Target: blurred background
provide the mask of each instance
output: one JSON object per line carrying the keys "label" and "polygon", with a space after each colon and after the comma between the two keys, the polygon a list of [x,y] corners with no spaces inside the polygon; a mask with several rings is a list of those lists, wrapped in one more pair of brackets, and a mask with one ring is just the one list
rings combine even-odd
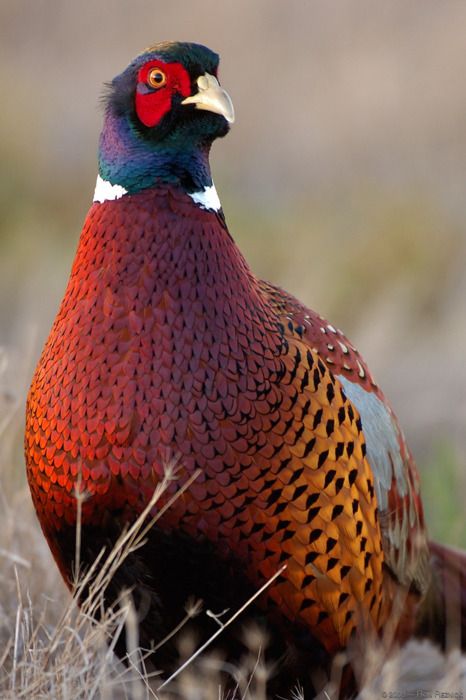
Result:
{"label": "blurred background", "polygon": [[131,0],[72,1],[68,0],[1,0],[0,13],[0,344],[3,348],[0,411],[15,427],[8,437],[9,462],[19,483],[24,484],[21,439],[23,406],[30,377],[64,291],[82,223],[92,197],[96,174],[96,148],[102,116],[99,101],[103,82],[110,79],[145,47],[166,38],[202,42],[221,53],[221,80],[234,100],[238,119],[229,136],[214,146],[211,162],[230,230],[257,274],[283,286],[344,330],[362,353],[395,408],[421,470],[426,507],[433,534],[449,542],[466,545],[463,508],[466,494],[466,82],[466,4],[451,0],[338,1],[314,0],[237,0],[233,3]]}

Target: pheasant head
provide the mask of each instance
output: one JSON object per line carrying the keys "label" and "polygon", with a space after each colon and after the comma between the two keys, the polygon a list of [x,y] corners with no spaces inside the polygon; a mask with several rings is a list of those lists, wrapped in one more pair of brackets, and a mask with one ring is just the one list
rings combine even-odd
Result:
{"label": "pheasant head", "polygon": [[104,124],[99,145],[99,176],[95,200],[100,201],[127,193],[132,194],[161,182],[180,184],[188,193],[199,192],[213,186],[207,155],[213,140],[226,134],[235,117],[231,98],[219,84],[217,76],[219,60],[218,54],[205,47],[194,43],[173,42],[155,45],[141,54],[109,84],[105,100],[106,104]]}

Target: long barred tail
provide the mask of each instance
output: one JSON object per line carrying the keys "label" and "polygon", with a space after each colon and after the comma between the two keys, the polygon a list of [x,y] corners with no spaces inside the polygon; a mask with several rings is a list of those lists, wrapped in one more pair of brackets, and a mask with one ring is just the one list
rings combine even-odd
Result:
{"label": "long barred tail", "polygon": [[445,648],[460,647],[466,651],[466,552],[461,550],[434,542],[430,542],[431,563],[433,578],[430,590],[422,607],[420,623],[418,627],[418,633],[423,636],[428,636]]}

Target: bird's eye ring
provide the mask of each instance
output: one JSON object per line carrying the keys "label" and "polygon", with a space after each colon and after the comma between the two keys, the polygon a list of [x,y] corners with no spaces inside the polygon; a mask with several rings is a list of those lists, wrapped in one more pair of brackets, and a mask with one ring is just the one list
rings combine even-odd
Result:
{"label": "bird's eye ring", "polygon": [[161,88],[166,84],[167,80],[166,74],[159,68],[154,68],[148,72],[147,82],[150,86],[154,88]]}

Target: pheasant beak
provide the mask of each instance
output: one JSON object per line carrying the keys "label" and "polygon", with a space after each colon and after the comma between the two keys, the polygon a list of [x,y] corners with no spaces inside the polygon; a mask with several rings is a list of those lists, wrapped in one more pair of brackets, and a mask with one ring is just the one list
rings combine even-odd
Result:
{"label": "pheasant beak", "polygon": [[198,92],[195,94],[184,99],[181,104],[194,104],[196,108],[213,112],[221,115],[226,119],[228,123],[233,124],[235,117],[233,104],[229,95],[219,84],[218,80],[212,75],[206,73],[197,79]]}

